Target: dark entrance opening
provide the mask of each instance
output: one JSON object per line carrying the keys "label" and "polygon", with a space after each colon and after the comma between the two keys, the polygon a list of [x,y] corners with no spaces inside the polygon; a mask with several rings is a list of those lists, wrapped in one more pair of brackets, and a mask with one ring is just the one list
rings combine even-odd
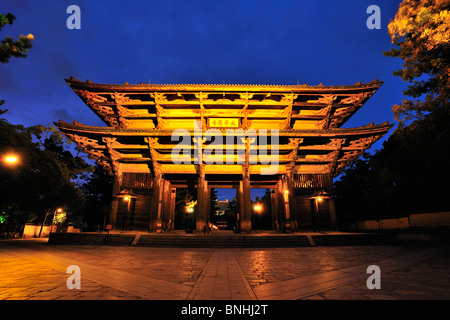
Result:
{"label": "dark entrance opening", "polygon": [[219,230],[233,230],[236,226],[238,209],[238,205],[236,197],[236,188],[211,188],[211,201],[210,222],[216,226],[217,226]]}
{"label": "dark entrance opening", "polygon": [[271,190],[269,189],[252,188],[250,192],[252,201],[252,212],[251,216],[252,222],[252,230],[272,230],[272,215],[271,194]]}
{"label": "dark entrance opening", "polygon": [[176,191],[175,205],[174,222],[174,229],[183,230],[195,230],[196,224],[196,214],[195,205],[197,197],[197,193],[195,187],[191,188],[177,188]]}

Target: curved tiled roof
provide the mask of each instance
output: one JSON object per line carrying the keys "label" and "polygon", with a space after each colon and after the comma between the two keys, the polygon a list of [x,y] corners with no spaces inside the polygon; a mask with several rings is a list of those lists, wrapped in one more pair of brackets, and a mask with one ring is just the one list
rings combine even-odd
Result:
{"label": "curved tiled roof", "polygon": [[353,85],[325,86],[321,84],[313,86],[305,84],[299,85],[269,85],[247,84],[149,84],[145,83],[135,84],[130,84],[126,82],[125,84],[101,84],[93,82],[88,79],[84,82],[71,77],[65,81],[72,87],[81,87],[94,89],[113,90],[140,90],[161,91],[165,90],[174,91],[216,90],[232,90],[241,91],[245,90],[252,91],[306,91],[311,90],[315,91],[320,90],[339,90],[354,89],[375,88],[379,88],[383,82],[376,79],[370,82],[363,84],[361,81]]}

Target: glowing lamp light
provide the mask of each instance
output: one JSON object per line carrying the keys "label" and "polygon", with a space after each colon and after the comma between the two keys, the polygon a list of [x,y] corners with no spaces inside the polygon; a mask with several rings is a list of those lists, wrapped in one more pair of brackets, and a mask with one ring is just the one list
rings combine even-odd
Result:
{"label": "glowing lamp light", "polygon": [[323,199],[322,197],[318,197],[317,199],[320,203]]}
{"label": "glowing lamp light", "polygon": [[131,198],[128,196],[124,196],[123,200],[124,199],[126,201],[127,201]]}
{"label": "glowing lamp light", "polygon": [[18,160],[18,158],[17,157],[13,155],[10,155],[5,157],[5,161],[10,164],[13,164],[17,162]]}
{"label": "glowing lamp light", "polygon": [[62,208],[58,208],[57,211],[59,213],[60,213],[64,210]]}

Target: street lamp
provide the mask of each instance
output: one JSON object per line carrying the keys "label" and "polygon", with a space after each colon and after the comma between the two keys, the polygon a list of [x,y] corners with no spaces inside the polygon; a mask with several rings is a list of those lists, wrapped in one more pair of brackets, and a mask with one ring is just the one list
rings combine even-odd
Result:
{"label": "street lamp", "polygon": [[122,228],[123,231],[125,227],[125,221],[126,223],[128,219],[130,214],[131,201],[133,198],[137,198],[133,193],[131,190],[124,189],[117,195],[115,197],[121,198],[125,201],[127,202],[127,206],[126,217],[124,217],[124,222]]}
{"label": "street lamp", "polygon": [[313,214],[315,227],[319,233],[320,232],[319,219],[318,212],[319,214],[319,202],[321,202],[326,198],[330,198],[330,197],[325,191],[321,190],[319,191],[317,191],[309,198],[314,200],[314,210]]}
{"label": "street lamp", "polygon": [[7,165],[14,165],[18,164],[19,160],[19,157],[17,155],[13,154],[7,154],[0,158],[0,160],[4,161]]}
{"label": "street lamp", "polygon": [[54,213],[51,226],[51,231],[53,228],[54,223],[55,225],[55,221],[57,217],[57,214],[59,214],[63,213],[63,209],[61,208],[57,208]]}
{"label": "street lamp", "polygon": [[187,225],[186,232],[191,232],[190,225],[190,213],[193,213],[194,211],[194,207],[197,203],[197,201],[193,201],[186,203],[186,207],[187,217]]}
{"label": "street lamp", "polygon": [[[55,208],[53,207],[47,211],[45,216],[42,222],[40,230],[38,237],[41,237],[42,230],[48,215],[52,212],[52,208]],[[54,217],[53,215],[52,223],[50,228],[50,232],[52,232],[54,222],[57,211],[59,213],[63,212],[63,209],[61,208],[56,208],[54,212]]]}

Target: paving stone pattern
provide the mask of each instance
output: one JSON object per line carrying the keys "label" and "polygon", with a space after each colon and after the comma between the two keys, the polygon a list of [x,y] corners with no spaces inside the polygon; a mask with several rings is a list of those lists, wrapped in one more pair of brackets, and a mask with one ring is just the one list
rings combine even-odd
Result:
{"label": "paving stone pattern", "polygon": [[[256,249],[246,248],[158,248],[148,247],[69,245],[48,245],[45,240],[0,240],[0,299],[13,300],[125,300],[292,300],[303,299],[326,300],[361,300],[384,299],[409,300],[450,299],[450,276],[448,272],[450,261],[450,251],[448,246],[353,246],[331,247],[273,248]],[[378,265],[381,270],[381,289],[369,290],[365,283],[369,276],[366,272],[368,265]],[[68,265],[78,265],[81,271],[81,289],[67,289],[66,282],[70,274],[66,273]]]}

